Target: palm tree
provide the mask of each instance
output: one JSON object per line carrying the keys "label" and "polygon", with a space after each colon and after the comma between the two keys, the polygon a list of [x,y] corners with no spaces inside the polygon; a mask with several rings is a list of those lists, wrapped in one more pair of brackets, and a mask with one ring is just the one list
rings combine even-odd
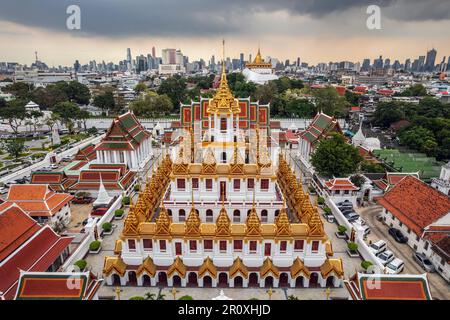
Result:
{"label": "palm tree", "polygon": [[155,294],[148,292],[145,294],[145,300],[155,300]]}

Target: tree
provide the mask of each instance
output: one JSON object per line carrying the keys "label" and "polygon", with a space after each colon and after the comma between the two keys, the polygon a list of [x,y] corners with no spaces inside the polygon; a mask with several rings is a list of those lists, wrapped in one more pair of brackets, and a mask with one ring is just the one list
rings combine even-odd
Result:
{"label": "tree", "polygon": [[402,104],[395,102],[393,103],[380,103],[377,108],[374,114],[374,120],[375,124],[385,128],[388,128],[391,124],[400,120],[405,119],[405,115],[402,109]]}
{"label": "tree", "polygon": [[62,102],[70,100],[65,91],[62,90],[60,86],[54,85],[49,85],[45,88],[41,87],[36,89],[32,94],[32,98],[38,105],[44,109],[52,109],[57,103]]}
{"label": "tree", "polygon": [[16,159],[19,157],[24,150],[25,149],[24,142],[16,139],[13,139],[6,143],[6,145],[4,146],[9,155],[10,155]]}
{"label": "tree", "polygon": [[14,95],[16,99],[26,100],[30,100],[32,92],[33,92],[34,86],[33,84],[29,84],[24,82],[18,82],[5,86],[2,90],[3,92],[8,93]]}
{"label": "tree", "polygon": [[0,99],[0,108],[6,107],[7,105],[7,103],[5,99],[1,98]]}
{"label": "tree", "polygon": [[421,84],[416,84],[412,86],[406,89],[406,90],[399,94],[399,96],[426,96],[427,94],[426,88]]}
{"label": "tree", "polygon": [[41,124],[40,122],[44,114],[40,111],[34,110],[27,114],[27,118],[29,118],[30,119],[35,132],[36,132],[38,127],[42,126],[42,122]]}
{"label": "tree", "polygon": [[320,175],[327,177],[343,177],[353,173],[356,171],[360,163],[363,159],[359,154],[358,149],[347,143],[345,139],[341,134],[335,133],[331,133],[329,136],[321,140],[318,145],[311,158],[311,162]]}
{"label": "tree", "polygon": [[349,104],[355,106],[359,105],[359,101],[360,95],[347,90],[345,93],[345,98]]}
{"label": "tree", "polygon": [[134,91],[138,94],[139,94],[143,92],[147,89],[147,87],[144,82],[140,82],[135,86]]}
{"label": "tree", "polygon": [[137,116],[149,118],[154,118],[164,114],[166,115],[173,111],[173,105],[171,99],[166,95],[159,95],[153,92],[145,94],[147,95],[141,97],[134,101],[130,103],[129,107]]}
{"label": "tree", "polygon": [[54,127],[54,126],[58,124],[58,123],[61,119],[58,113],[52,112],[50,117],[45,119],[44,124],[48,126],[49,127],[52,132]]}
{"label": "tree", "polygon": [[73,121],[79,119],[80,108],[74,103],[72,102],[60,102],[53,108],[53,112],[58,114],[60,117],[62,122],[70,132],[71,133],[73,133],[74,126]]}
{"label": "tree", "polygon": [[359,188],[364,184],[365,180],[365,179],[362,175],[358,174],[351,176],[350,179],[353,184]]}
{"label": "tree", "polygon": [[109,110],[113,110],[115,107],[115,102],[113,92],[109,90],[106,91],[96,96],[95,97],[93,103],[96,106],[102,109],[102,111],[106,112]]}
{"label": "tree", "polygon": [[91,96],[89,89],[87,86],[77,81],[72,81],[68,82],[60,81],[54,84],[55,88],[65,93],[69,100],[69,101],[74,102],[78,104],[88,104]]}
{"label": "tree", "polygon": [[175,75],[163,81],[162,82],[157,91],[158,95],[162,95],[166,94],[170,99],[175,110],[173,111],[178,112],[179,110],[179,106],[181,102],[185,102],[186,96],[186,89],[187,85],[185,79],[178,75]]}
{"label": "tree", "polygon": [[255,92],[254,94],[254,98],[260,102],[261,104],[265,104],[272,103],[276,96],[278,92],[278,89],[276,83],[271,81],[265,85],[257,87]]}
{"label": "tree", "polygon": [[384,167],[380,164],[376,163],[372,163],[367,161],[363,161],[361,164],[361,171],[364,173],[383,173],[386,171]]}
{"label": "tree", "polygon": [[18,134],[18,129],[23,123],[23,122],[27,116],[27,114],[24,101],[16,99],[8,102],[6,107],[0,108],[0,118],[8,123],[12,130],[14,134]]}
{"label": "tree", "polygon": [[325,87],[327,88],[315,89],[312,92],[315,99],[317,109],[320,110],[326,114],[332,116],[340,117],[344,116],[349,106],[349,105],[345,98],[340,96],[337,92],[335,88],[331,87]]}
{"label": "tree", "polygon": [[409,148],[423,152],[430,156],[436,156],[437,146],[438,146],[434,135],[432,131],[427,129],[420,126],[411,126],[402,131],[399,135],[400,143],[409,147]]}
{"label": "tree", "polygon": [[87,131],[87,121],[90,116],[90,113],[86,110],[82,110],[80,109],[77,114],[77,118],[80,119],[83,123],[84,131]]}

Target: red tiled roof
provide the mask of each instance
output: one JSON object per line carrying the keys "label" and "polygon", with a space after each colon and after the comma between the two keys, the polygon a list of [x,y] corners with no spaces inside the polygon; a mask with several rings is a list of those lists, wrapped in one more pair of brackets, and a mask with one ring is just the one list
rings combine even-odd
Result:
{"label": "red tiled roof", "polygon": [[417,178],[419,178],[419,174],[417,173],[401,173],[391,172],[387,172],[386,175],[386,177],[388,184],[392,186],[395,185],[407,176],[413,176]]}
{"label": "red tiled roof", "polygon": [[8,300],[14,297],[20,272],[20,270],[31,271],[46,271],[62,253],[66,249],[73,239],[72,237],[59,237],[48,225],[43,227],[35,233],[34,237],[22,247],[10,255],[5,263],[0,266],[0,289]]}
{"label": "red tiled roof", "polygon": [[379,204],[383,206],[416,234],[421,237],[425,228],[450,212],[450,198],[429,186],[413,176],[406,176],[383,196],[377,200]]}
{"label": "red tiled roof", "polygon": [[287,130],[286,132],[286,136],[287,140],[291,143],[295,143],[294,144],[298,143],[298,135],[294,132],[290,130]]}
{"label": "red tiled roof", "polygon": [[64,193],[56,193],[48,189],[47,185],[35,185],[12,185],[5,202],[8,203],[14,203],[31,216],[39,217],[42,216],[52,216],[69,203],[73,199],[72,195]]}
{"label": "red tiled roof", "polygon": [[22,210],[15,205],[6,203],[1,205],[0,218],[0,263],[9,255],[13,252],[41,228],[41,227]]}
{"label": "red tiled roof", "polygon": [[325,182],[325,186],[330,190],[358,190],[359,188],[353,184],[349,178],[335,178]]}
{"label": "red tiled roof", "polygon": [[[86,299],[92,299],[99,287],[100,281],[89,272],[81,273],[42,272],[22,272],[20,276],[17,293],[15,299],[20,300],[61,299],[77,300]],[[69,280],[72,286],[67,285]]]}
{"label": "red tiled roof", "polygon": [[407,277],[394,277],[390,276],[379,279],[376,279],[374,283],[374,278],[369,276],[363,276],[359,278],[359,286],[361,295],[364,300],[432,300],[427,281],[419,276],[417,278]]}

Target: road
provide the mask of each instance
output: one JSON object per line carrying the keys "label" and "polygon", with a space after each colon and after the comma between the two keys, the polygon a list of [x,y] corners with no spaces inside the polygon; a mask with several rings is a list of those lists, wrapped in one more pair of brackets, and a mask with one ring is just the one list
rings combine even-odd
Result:
{"label": "road", "polygon": [[[362,208],[357,208],[356,210],[365,221],[371,230],[368,240],[376,241],[381,239],[385,241],[389,250],[393,252],[395,256],[404,261],[405,267],[403,273],[408,274],[422,274],[426,272],[415,262],[412,256],[413,254],[413,249],[406,244],[397,243],[388,233],[388,227],[381,222],[376,220],[376,216],[382,212],[382,207],[377,205],[371,205],[373,206]],[[432,297],[443,300],[450,300],[450,285],[437,273],[428,273],[427,276],[429,283]]]}

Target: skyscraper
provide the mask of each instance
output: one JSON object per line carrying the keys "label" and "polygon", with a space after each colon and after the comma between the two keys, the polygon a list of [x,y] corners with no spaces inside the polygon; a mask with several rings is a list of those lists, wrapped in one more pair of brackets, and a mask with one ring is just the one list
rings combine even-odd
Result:
{"label": "skyscraper", "polygon": [[450,71],[450,55],[449,55],[447,63],[447,69],[445,70]]}
{"label": "skyscraper", "polygon": [[408,59],[406,59],[404,67],[405,72],[406,71],[410,71],[411,69],[411,61],[408,57]]}
{"label": "skyscraper", "polygon": [[435,65],[435,63],[437,52],[434,48],[427,52],[426,60],[425,64],[424,71],[430,72],[434,71]]}
{"label": "skyscraper", "polygon": [[425,65],[425,56],[419,56],[418,62],[418,66],[417,71],[419,72],[423,72],[425,68],[424,63]]}
{"label": "skyscraper", "polygon": [[127,71],[131,71],[132,67],[132,63],[131,50],[130,48],[127,48]]}
{"label": "skyscraper", "polygon": [[152,57],[155,58],[156,56],[156,50],[154,45],[152,48]]}
{"label": "skyscraper", "polygon": [[363,65],[362,63],[361,71],[365,71],[365,72],[369,71],[370,67],[370,60],[371,59],[367,58],[363,60]]}
{"label": "skyscraper", "polygon": [[239,67],[242,71],[244,68],[244,53],[240,53],[240,65]]}

